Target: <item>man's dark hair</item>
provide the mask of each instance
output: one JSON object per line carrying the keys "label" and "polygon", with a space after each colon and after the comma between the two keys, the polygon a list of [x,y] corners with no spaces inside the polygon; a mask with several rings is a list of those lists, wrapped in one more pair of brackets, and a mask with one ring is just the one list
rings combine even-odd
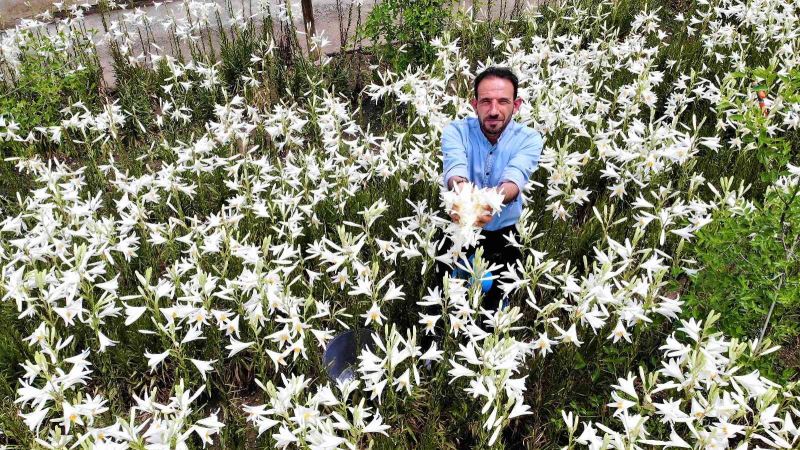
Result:
{"label": "man's dark hair", "polygon": [[478,97],[478,87],[482,80],[488,77],[494,77],[509,80],[513,86],[513,99],[517,98],[518,85],[519,83],[518,78],[510,69],[506,67],[490,66],[480,73],[477,76],[474,81],[474,93],[476,100]]}

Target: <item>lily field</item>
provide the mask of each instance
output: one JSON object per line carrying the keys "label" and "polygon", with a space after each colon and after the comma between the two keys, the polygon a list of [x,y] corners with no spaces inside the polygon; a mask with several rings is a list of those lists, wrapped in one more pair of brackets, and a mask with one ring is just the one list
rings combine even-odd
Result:
{"label": "lily field", "polygon": [[[272,0],[184,0],[159,6],[164,14],[148,15],[150,1],[126,5],[104,0],[95,6],[60,3],[35,19],[24,19],[0,34],[0,446],[4,449],[129,449],[268,448],[311,449],[799,449],[800,441],[800,5],[794,0],[611,1],[563,0],[540,3],[386,0],[379,2],[336,0],[341,48],[331,50],[325,33],[313,35],[302,25],[300,5]],[[442,178],[441,133],[449,121],[470,116],[473,77],[489,65],[510,66],[519,77],[523,105],[514,119],[541,132],[545,148],[525,190],[517,237],[507,239],[524,257],[505,267],[461,258],[480,235],[467,219],[455,225],[447,213],[469,217],[487,203],[499,209],[498,193],[479,189],[445,190]],[[348,377],[332,375],[325,350],[350,329],[358,336]],[[479,281],[498,283],[510,300],[507,309],[487,310]],[[436,263],[459,269],[440,279]],[[89,15],[102,18],[102,29],[86,27]]]}

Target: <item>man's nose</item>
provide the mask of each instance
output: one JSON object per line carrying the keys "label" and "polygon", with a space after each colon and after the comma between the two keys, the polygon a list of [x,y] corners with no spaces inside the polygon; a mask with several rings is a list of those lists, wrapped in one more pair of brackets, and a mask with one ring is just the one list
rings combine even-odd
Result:
{"label": "man's nose", "polygon": [[490,103],[490,107],[488,113],[491,115],[495,115],[499,114],[498,102],[493,101]]}

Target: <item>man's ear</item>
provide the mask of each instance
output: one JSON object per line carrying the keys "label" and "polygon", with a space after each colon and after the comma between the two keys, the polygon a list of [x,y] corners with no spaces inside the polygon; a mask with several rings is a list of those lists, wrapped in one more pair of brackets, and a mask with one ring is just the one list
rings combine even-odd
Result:
{"label": "man's ear", "polygon": [[513,113],[515,114],[519,111],[520,107],[523,102],[523,100],[522,98],[518,98],[514,100],[514,106]]}
{"label": "man's ear", "polygon": [[473,98],[470,102],[471,105],[477,114],[477,99]]}

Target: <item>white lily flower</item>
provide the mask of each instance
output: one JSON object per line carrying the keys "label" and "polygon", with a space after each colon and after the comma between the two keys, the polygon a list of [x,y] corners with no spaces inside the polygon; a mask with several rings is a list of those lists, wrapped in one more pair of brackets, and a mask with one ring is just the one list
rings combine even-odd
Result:
{"label": "white lily flower", "polygon": [[148,365],[151,369],[151,371],[156,369],[158,365],[166,359],[170,352],[169,350],[165,351],[166,352],[156,354],[152,354],[146,351],[145,351],[144,355],[148,360]]}
{"label": "white lily flower", "polygon": [[200,373],[202,378],[204,382],[207,381],[207,373],[213,369],[212,365],[218,360],[212,360],[206,361],[202,360],[190,359],[190,360],[194,365]]}

